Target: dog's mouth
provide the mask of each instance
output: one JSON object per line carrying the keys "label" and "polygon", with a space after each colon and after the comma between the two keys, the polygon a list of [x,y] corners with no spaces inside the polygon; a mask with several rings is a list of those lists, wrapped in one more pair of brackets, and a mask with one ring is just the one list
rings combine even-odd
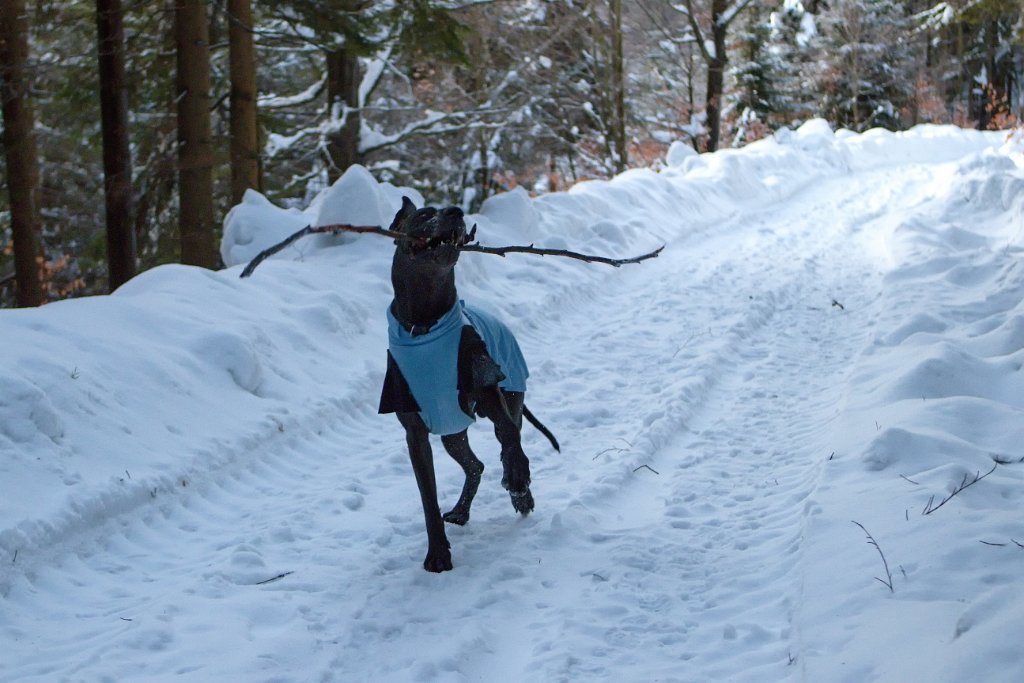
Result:
{"label": "dog's mouth", "polygon": [[464,233],[451,233],[446,235],[426,237],[411,237],[406,240],[405,250],[413,259],[435,262],[454,262],[458,257],[459,249],[464,241]]}
{"label": "dog's mouth", "polygon": [[451,247],[458,248],[463,243],[463,235],[458,233],[453,233],[447,236],[442,236],[414,238],[412,249],[413,253],[420,253],[435,250],[444,247]]}
{"label": "dog's mouth", "polygon": [[450,208],[439,212],[431,209],[422,210],[414,219],[415,223],[407,233],[402,245],[403,249],[412,257],[439,261],[457,258],[459,248],[466,242],[466,232],[461,210]]}

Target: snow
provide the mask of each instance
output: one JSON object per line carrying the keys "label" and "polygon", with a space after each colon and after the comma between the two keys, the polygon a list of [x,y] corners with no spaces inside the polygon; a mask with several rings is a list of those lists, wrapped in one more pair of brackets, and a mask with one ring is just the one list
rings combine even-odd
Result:
{"label": "snow", "polygon": [[[496,442],[485,425],[471,427],[472,444],[488,468],[468,526],[449,529],[456,569],[438,576],[421,570],[426,534],[399,424],[375,411],[383,374],[391,244],[375,235],[305,237],[240,281],[241,266],[264,248],[309,223],[389,221],[405,193],[422,205],[418,192],[377,183],[365,169],[353,168],[304,211],[280,209],[253,191],[226,218],[221,273],[172,264],[143,273],[110,296],[61,302],[38,309],[0,311],[0,681],[851,681],[1020,681],[1022,674],[1024,500],[1024,145],[1019,137],[933,126],[855,134],[814,122],[740,149],[693,156],[678,146],[662,172],[641,169],[534,198],[521,191],[493,197],[469,220],[485,245],[533,243],[622,257],[668,244],[659,259],[618,269],[553,258],[465,254],[458,265],[460,295],[500,313],[517,332],[532,371],[527,404],[563,443],[557,454],[532,427],[524,431],[537,509],[520,519],[501,488]],[[457,499],[461,472],[434,443],[442,510]]]}
{"label": "snow", "polygon": [[666,163],[673,168],[678,168],[683,166],[688,160],[697,156],[697,153],[692,146],[683,142],[675,139],[670,145],[666,155]]}

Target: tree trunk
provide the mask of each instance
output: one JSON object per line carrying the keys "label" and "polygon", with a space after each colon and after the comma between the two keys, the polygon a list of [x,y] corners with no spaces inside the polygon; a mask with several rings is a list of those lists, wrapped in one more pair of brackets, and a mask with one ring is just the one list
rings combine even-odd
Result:
{"label": "tree trunk", "polygon": [[332,120],[345,116],[344,124],[336,131],[329,133],[327,143],[328,167],[328,176],[331,183],[338,179],[349,166],[362,162],[362,156],[359,149],[359,137],[361,117],[359,107],[360,66],[357,54],[350,49],[340,48],[328,52],[326,56],[328,77],[327,82],[328,112]]}
{"label": "tree trunk", "polygon": [[727,25],[721,20],[728,7],[727,0],[713,0],[711,17],[712,37],[714,52],[708,64],[708,73],[706,99],[706,110],[709,133],[708,142],[708,151],[712,152],[718,149],[721,127],[721,109],[724,90],[724,73],[727,62],[726,55],[726,41]]}
{"label": "tree trunk", "polygon": [[96,0],[98,48],[103,154],[108,266],[108,287],[111,292],[136,274],[136,241],[133,227],[132,168],[128,129],[128,111],[125,79],[123,14],[120,0]]}
{"label": "tree trunk", "polygon": [[44,303],[40,263],[39,234],[37,154],[33,129],[34,118],[29,97],[30,85],[25,69],[28,56],[28,20],[23,0],[0,0],[0,95],[4,128],[3,140],[5,151],[15,266],[16,301],[18,306],[36,306]]}
{"label": "tree trunk", "polygon": [[613,83],[614,128],[613,137],[616,157],[614,161],[617,174],[626,171],[628,160],[625,103],[625,79],[622,18],[622,0],[611,0],[612,58],[611,68]]}
{"label": "tree trunk", "polygon": [[227,5],[229,29],[229,49],[231,88],[230,95],[230,131],[231,143],[232,203],[240,203],[246,189],[262,190],[262,176],[260,163],[256,100],[257,96],[256,81],[255,55],[252,31],[251,0],[228,0]]}
{"label": "tree trunk", "polygon": [[177,84],[179,219],[181,254],[181,263],[215,269],[218,261],[214,245],[214,215],[212,169],[214,161],[210,116],[209,28],[205,2],[201,0],[175,0],[175,26],[177,69]]}

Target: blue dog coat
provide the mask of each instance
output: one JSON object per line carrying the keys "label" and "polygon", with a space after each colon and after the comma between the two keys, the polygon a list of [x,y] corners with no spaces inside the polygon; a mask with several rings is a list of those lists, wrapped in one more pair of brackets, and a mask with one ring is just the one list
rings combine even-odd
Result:
{"label": "blue dog coat", "polygon": [[[492,315],[466,305],[461,299],[425,334],[414,336],[401,325],[388,307],[387,313],[389,344],[389,352],[414,399],[421,417],[431,434],[448,435],[464,431],[476,418],[464,411],[459,403],[459,352],[465,326],[472,327],[483,341],[488,354],[504,376],[497,385],[507,391],[525,392],[528,369],[518,344],[508,327]],[[387,406],[382,395],[381,412],[394,412],[395,408]],[[394,377],[385,379],[385,396]],[[460,387],[464,390],[478,387]]]}

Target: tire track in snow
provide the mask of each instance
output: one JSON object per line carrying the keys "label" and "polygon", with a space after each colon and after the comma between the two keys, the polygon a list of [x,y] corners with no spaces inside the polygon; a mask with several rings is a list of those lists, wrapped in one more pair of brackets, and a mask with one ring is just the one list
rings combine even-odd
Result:
{"label": "tire track in snow", "polygon": [[[633,285],[627,291],[656,291],[665,296],[635,316],[651,320],[657,312],[718,324],[706,336],[688,335],[682,345],[609,335],[565,353],[576,361],[600,362],[622,369],[613,391],[646,401],[622,401],[586,420],[586,408],[608,399],[608,386],[588,392],[585,380],[573,385],[582,395],[568,412],[593,432],[576,449],[616,463],[596,466],[581,457],[570,467],[602,471],[580,476],[579,497],[553,517],[547,551],[569,554],[580,580],[558,589],[571,596],[553,621],[524,624],[539,649],[534,668],[523,673],[544,680],[623,678],[639,680],[698,680],[685,674],[687,660],[700,661],[699,671],[717,671],[721,680],[777,680],[791,674],[790,615],[800,582],[796,569],[804,516],[814,511],[804,504],[817,481],[830,414],[836,404],[845,363],[861,346],[867,330],[854,328],[864,320],[831,310],[832,287],[869,286],[872,275],[858,244],[848,244],[867,208],[871,214],[893,197],[882,192],[865,208],[860,196],[798,204],[795,210],[807,216],[851,214],[851,221],[821,229],[811,219],[783,210],[763,219],[763,226],[731,225],[732,241],[748,232],[749,247],[714,258],[716,244],[697,245],[708,258],[684,288],[664,285],[672,266],[644,273],[659,285]],[[620,329],[615,318],[633,302],[600,301],[579,313],[580,319],[599,319],[596,310],[612,312],[606,330]],[[729,307],[691,295],[729,291],[722,282],[733,282],[737,297]],[[660,355],[664,378],[653,378],[644,363]],[[809,256],[796,265],[783,262],[792,247]],[[862,292],[849,292],[854,306],[871,298]],[[664,669],[665,653],[677,663]],[[703,359],[694,369],[679,366]],[[809,378],[801,388],[795,377]]]}

